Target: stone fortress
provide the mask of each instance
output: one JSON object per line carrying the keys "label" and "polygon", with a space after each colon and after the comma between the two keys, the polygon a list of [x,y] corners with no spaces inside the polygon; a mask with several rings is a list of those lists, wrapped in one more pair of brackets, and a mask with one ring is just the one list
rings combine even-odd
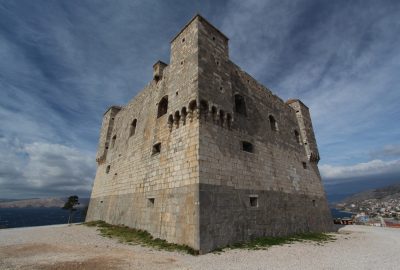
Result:
{"label": "stone fortress", "polygon": [[148,231],[155,237],[175,243],[187,245],[204,253],[223,246],[261,236],[278,236],[304,232],[319,232],[332,230],[332,221],[318,168],[319,155],[308,108],[299,100],[295,99],[285,102],[242,70],[229,59],[228,38],[200,15],[196,15],[176,36],[171,42],[170,65],[159,61],[153,65],[153,79],[126,107],[113,106],[104,113],[96,161],[98,165],[86,221],[101,220],[113,224],[120,224]]}

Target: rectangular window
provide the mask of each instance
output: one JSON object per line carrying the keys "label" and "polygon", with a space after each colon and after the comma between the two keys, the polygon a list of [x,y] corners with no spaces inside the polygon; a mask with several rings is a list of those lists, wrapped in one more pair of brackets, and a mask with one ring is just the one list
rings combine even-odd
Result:
{"label": "rectangular window", "polygon": [[258,207],[258,196],[252,195],[250,196],[249,197],[249,203],[250,207]]}
{"label": "rectangular window", "polygon": [[154,155],[160,153],[161,149],[161,143],[156,143],[158,144],[153,145],[152,151],[152,155]]}
{"label": "rectangular window", "polygon": [[243,151],[253,153],[253,146],[250,142],[242,141],[242,149]]}
{"label": "rectangular window", "polygon": [[303,168],[303,169],[307,169],[307,163],[306,162],[302,162]]}
{"label": "rectangular window", "polygon": [[155,198],[148,198],[148,201],[147,206],[150,207],[154,207],[155,202]]}

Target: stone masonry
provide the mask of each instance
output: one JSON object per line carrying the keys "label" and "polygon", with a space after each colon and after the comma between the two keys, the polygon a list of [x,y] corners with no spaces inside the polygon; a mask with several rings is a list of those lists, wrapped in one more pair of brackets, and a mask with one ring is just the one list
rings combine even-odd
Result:
{"label": "stone masonry", "polygon": [[153,80],[133,99],[125,107],[112,106],[104,114],[96,160],[98,165],[86,221],[103,220],[112,224],[121,224],[148,231],[155,237],[165,239],[170,242],[187,245],[203,253],[225,245],[248,240],[260,236],[278,236],[304,232],[320,232],[332,230],[332,222],[318,168],[319,155],[308,108],[299,100],[295,99],[284,102],[229,60],[228,38],[200,15],[196,15],[178,34],[171,42],[171,54],[169,66],[159,60],[153,67]]}

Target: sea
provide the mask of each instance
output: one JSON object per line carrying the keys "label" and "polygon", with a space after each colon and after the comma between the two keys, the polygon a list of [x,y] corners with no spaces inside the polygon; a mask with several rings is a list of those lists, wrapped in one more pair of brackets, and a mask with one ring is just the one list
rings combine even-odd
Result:
{"label": "sea", "polygon": [[[60,208],[0,208],[0,228],[14,228],[21,227],[38,226],[60,224],[64,224],[68,222],[69,211],[64,210]],[[331,211],[333,218],[351,217],[352,213],[344,212],[340,211],[336,209],[332,208]],[[71,222],[74,223],[79,222],[83,222],[85,218],[80,208],[73,215]]]}
{"label": "sea", "polygon": [[[58,208],[0,208],[0,228],[14,228],[21,227],[38,226],[60,224],[64,224],[68,222],[69,211]],[[83,222],[85,218],[80,208],[74,212],[71,221],[73,223],[79,222]]]}
{"label": "sea", "polygon": [[354,214],[353,213],[341,211],[337,209],[333,208],[331,208],[331,213],[333,218],[339,218],[350,217]]}

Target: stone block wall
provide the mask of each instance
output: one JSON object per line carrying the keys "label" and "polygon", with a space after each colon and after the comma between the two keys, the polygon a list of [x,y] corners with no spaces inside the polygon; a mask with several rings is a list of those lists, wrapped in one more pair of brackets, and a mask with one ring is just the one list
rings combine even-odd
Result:
{"label": "stone block wall", "polygon": [[[99,142],[98,157],[105,157],[99,162],[91,197],[87,220],[103,220],[112,224],[121,224],[149,231],[152,235],[175,243],[186,244],[199,250],[198,213],[198,145],[197,92],[197,38],[195,25],[191,25],[179,34],[182,38],[174,40],[171,45],[171,64],[156,63],[154,73],[163,76],[154,76],[154,80],[127,105],[122,107],[111,116],[112,109],[105,114]],[[164,115],[159,115],[159,104],[167,100],[167,107]],[[105,156],[104,151],[107,141],[109,146]],[[159,153],[154,149],[160,143]]]}
{"label": "stone block wall", "polygon": [[229,60],[228,38],[198,14],[187,24],[171,42],[171,57],[169,65],[158,61],[154,66],[154,79],[126,106],[112,108],[105,113],[101,130],[97,158],[98,166],[88,212],[87,220],[102,220],[114,224],[121,224],[149,231],[152,235],[174,243],[185,244],[204,252],[226,245],[260,236],[273,236],[312,231],[327,231],[331,229],[331,219],[317,164],[319,156],[308,108],[297,99],[286,103]]}

